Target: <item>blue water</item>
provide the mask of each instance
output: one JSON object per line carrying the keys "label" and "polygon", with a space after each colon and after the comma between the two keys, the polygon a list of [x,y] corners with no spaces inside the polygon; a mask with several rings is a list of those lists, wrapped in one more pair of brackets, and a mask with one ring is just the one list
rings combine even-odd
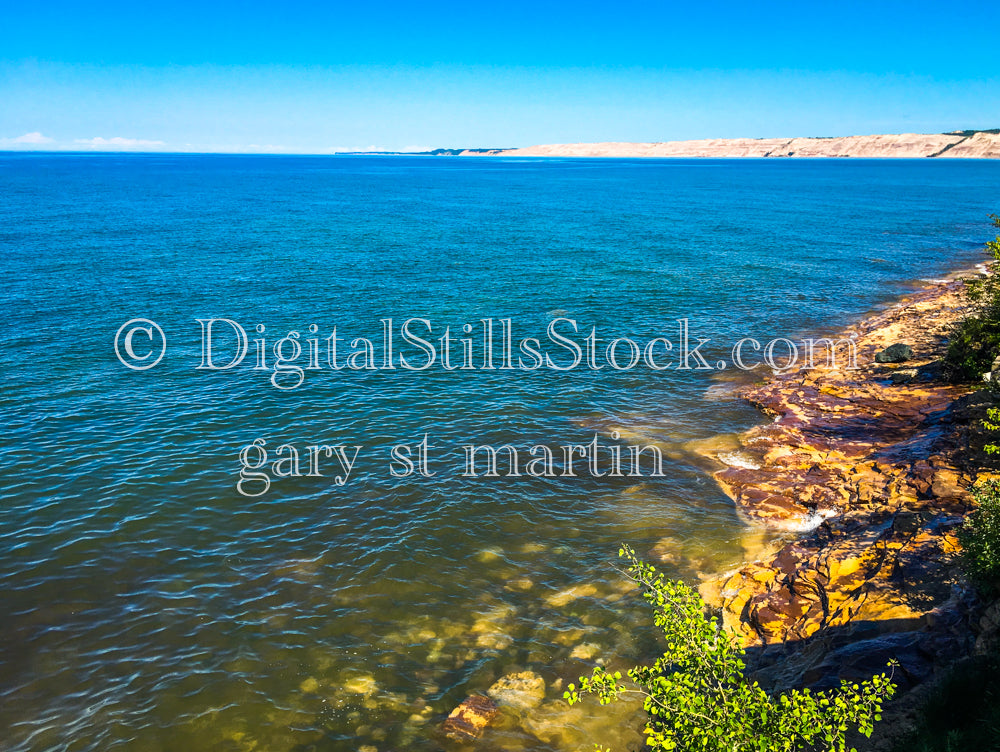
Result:
{"label": "blue water", "polygon": [[[831,333],[928,279],[979,263],[1000,188],[1000,164],[985,161],[541,160],[436,158],[2,154],[0,158],[0,253],[3,321],[3,500],[0,509],[0,582],[4,615],[0,648],[0,750],[257,750],[438,749],[449,744],[434,730],[457,703],[512,669],[532,670],[545,677],[550,702],[600,655],[623,666],[656,648],[644,614],[610,566],[619,542],[627,541],[673,574],[694,578],[736,565],[769,535],[744,526],[705,472],[759,416],[724,390],[734,372],[633,369],[505,369],[482,369],[481,319],[510,320],[516,341],[535,336],[556,365],[567,365],[571,353],[544,340],[550,322],[567,318],[601,338],[671,339],[676,357],[681,318],[713,365],[743,336],[765,341]],[[275,389],[269,370],[254,370],[256,337],[272,344],[292,330],[307,338],[369,339],[382,366],[382,318],[396,327],[395,354],[421,364],[421,350],[398,339],[403,320],[427,319],[412,330],[432,342],[450,328],[453,364],[460,364],[462,326],[473,326],[474,370],[331,370],[323,358],[296,389]],[[559,445],[588,443],[596,436],[603,447],[655,444],[665,453],[663,477],[592,477],[579,459],[577,477],[463,478],[463,444]],[[563,717],[554,703],[543,706],[561,732],[510,716],[485,736],[483,748],[569,749],[622,723],[610,716]],[[239,494],[240,450],[258,438],[299,448],[301,477],[275,478],[265,495]],[[229,318],[244,327],[250,340],[245,362],[229,370],[200,370],[200,319]],[[164,358],[148,371],[129,370],[115,357],[115,334],[137,316],[157,322],[168,339]],[[323,475],[308,477],[307,445],[362,446],[346,484],[337,486],[335,459],[323,459]],[[397,442],[415,447],[427,435],[431,476],[392,477],[389,451]],[[220,325],[217,358],[225,363],[237,344]],[[140,331],[133,342],[140,357],[152,344]]]}

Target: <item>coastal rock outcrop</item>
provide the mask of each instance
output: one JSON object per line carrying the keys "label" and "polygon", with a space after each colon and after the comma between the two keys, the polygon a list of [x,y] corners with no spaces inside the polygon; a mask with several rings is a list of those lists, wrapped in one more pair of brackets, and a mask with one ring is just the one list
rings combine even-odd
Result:
{"label": "coastal rock outcrop", "polygon": [[[976,599],[958,572],[956,531],[970,502],[968,488],[976,479],[976,464],[969,461],[979,417],[993,397],[944,383],[936,376],[947,333],[964,308],[964,285],[956,281],[934,285],[840,335],[841,347],[855,350],[858,368],[802,369],[779,374],[745,391],[745,398],[776,419],[743,435],[744,452],[756,458],[752,466],[728,467],[714,476],[749,521],[801,533],[774,554],[702,585],[703,596],[748,648],[754,675],[765,684],[830,686],[882,670],[890,657],[900,661],[898,681],[903,687],[921,682],[941,663],[971,650],[969,621]],[[899,355],[909,356],[905,379],[894,363]],[[888,350],[893,359],[877,358]],[[906,353],[896,344],[907,341]]]}

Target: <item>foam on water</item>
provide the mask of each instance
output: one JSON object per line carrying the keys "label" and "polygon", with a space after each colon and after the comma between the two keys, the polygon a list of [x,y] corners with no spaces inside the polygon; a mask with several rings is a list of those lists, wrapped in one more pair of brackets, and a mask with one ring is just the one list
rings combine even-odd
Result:
{"label": "foam on water", "polygon": [[784,530],[798,532],[808,532],[815,529],[821,525],[824,521],[833,517],[836,513],[830,510],[813,511],[812,513],[797,519],[790,519],[782,523],[779,527]]}
{"label": "foam on water", "polygon": [[728,452],[719,454],[719,459],[727,465],[747,469],[759,470],[761,466],[758,460],[743,452]]}

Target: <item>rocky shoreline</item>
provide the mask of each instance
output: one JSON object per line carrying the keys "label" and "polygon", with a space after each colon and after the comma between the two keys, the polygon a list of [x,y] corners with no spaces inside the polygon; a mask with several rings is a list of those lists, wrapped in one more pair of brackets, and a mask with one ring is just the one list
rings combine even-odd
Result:
{"label": "rocky shoreline", "polygon": [[[958,279],[934,283],[833,337],[854,342],[857,368],[797,368],[743,389],[740,396],[774,419],[743,433],[733,462],[712,474],[749,524],[785,531],[780,540],[734,571],[705,579],[700,588],[703,597],[747,648],[748,670],[765,688],[778,690],[804,686],[828,688],[883,672],[890,658],[898,662],[893,679],[906,694],[886,710],[888,722],[877,727],[874,746],[861,738],[852,742],[862,749],[889,749],[894,738],[909,730],[912,713],[934,677],[1000,634],[1000,604],[983,604],[959,571],[957,531],[972,501],[968,490],[991,462],[983,452],[981,420],[994,399],[991,393],[946,383],[939,368],[951,327],[966,313],[965,283]],[[488,726],[511,724],[501,711],[538,737],[554,742],[573,711],[557,700],[543,706],[547,686],[538,674],[525,670],[502,676],[483,694],[473,694],[453,710],[439,729],[444,738],[467,744],[479,739]],[[712,467],[718,467],[718,454],[709,452]]]}
{"label": "rocky shoreline", "polygon": [[[965,312],[964,283],[954,280],[933,284],[840,334],[856,341],[858,370],[794,370],[749,388],[741,395],[776,420],[746,432],[740,439],[748,462],[715,473],[716,480],[750,522],[792,529],[810,519],[816,526],[767,556],[702,585],[702,595],[748,648],[752,675],[766,687],[836,686],[841,679],[858,680],[883,670],[888,659],[900,661],[894,679],[904,691],[929,680],[943,668],[971,653],[996,629],[996,607],[987,610],[959,573],[956,532],[971,501],[968,490],[987,463],[980,424],[991,395],[945,383],[939,371],[949,329]],[[904,363],[878,363],[874,355],[903,342],[913,350]]]}

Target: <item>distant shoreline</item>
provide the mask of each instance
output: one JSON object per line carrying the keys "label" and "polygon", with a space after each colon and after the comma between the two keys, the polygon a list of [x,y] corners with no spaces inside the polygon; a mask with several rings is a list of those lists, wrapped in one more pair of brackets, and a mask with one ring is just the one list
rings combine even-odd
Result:
{"label": "distant shoreline", "polygon": [[442,148],[423,151],[256,152],[234,151],[146,151],[127,149],[114,151],[42,149],[0,149],[0,154],[90,156],[134,154],[140,155],[181,156],[360,157],[555,157],[686,159],[766,159],[776,157],[821,159],[834,158],[881,159],[1000,159],[1000,127],[992,130],[954,131],[950,133],[910,133],[856,136],[789,138],[707,138],[684,141],[661,141],[645,143],[621,141],[567,144],[542,144],[537,146],[489,148]]}
{"label": "distant shoreline", "polygon": [[91,150],[0,149],[0,154],[93,156],[108,155],[272,156],[279,157],[355,156],[464,157],[697,158],[731,159],[760,158],[819,158],[918,159],[927,158],[1000,159],[1000,129],[959,131],[937,134],[893,134],[835,137],[755,138],[712,139],[654,142],[614,142],[549,144],[524,147],[442,148],[420,151],[252,152],[243,151]]}
{"label": "distant shoreline", "polygon": [[436,153],[447,153],[462,156],[564,157],[687,158],[932,158],[1000,159],[1000,128],[989,131],[959,131],[941,134],[897,134],[819,138],[707,139],[645,143],[620,142],[553,144],[511,149],[436,150]]}

